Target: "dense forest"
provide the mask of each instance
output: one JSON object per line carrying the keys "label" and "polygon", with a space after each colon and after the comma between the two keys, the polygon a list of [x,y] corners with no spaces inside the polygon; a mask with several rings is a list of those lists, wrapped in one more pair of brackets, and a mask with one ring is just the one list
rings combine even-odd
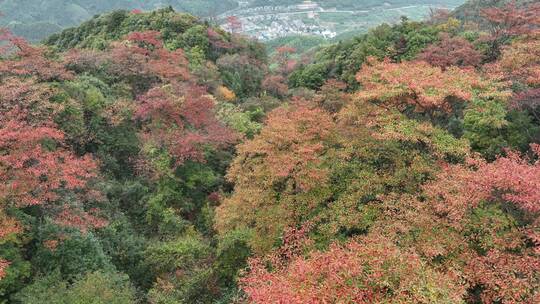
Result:
{"label": "dense forest", "polygon": [[257,41],[225,31],[194,16],[166,8],[148,12],[124,10],[109,12],[48,38],[43,45],[33,45],[5,29],[0,35],[0,303],[102,304],[245,303],[540,303],[540,3],[525,2],[477,6],[477,18],[438,10],[424,23],[403,19],[396,25],[383,24],[364,35],[301,54],[294,47],[275,47],[271,54]]}

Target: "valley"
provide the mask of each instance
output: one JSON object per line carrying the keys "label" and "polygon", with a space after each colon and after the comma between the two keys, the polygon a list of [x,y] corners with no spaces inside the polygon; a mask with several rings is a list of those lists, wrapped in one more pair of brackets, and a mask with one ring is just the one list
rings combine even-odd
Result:
{"label": "valley", "polygon": [[460,0],[444,1],[416,1],[398,1],[382,2],[371,4],[367,2],[363,5],[352,5],[342,4],[338,6],[327,3],[332,1],[292,1],[279,5],[259,5],[245,1],[239,1],[238,8],[222,13],[216,17],[217,22],[227,31],[241,33],[264,41],[291,36],[300,35],[321,37],[325,39],[332,39],[355,34],[363,33],[381,23],[394,23],[404,16],[412,20],[421,20],[428,16],[431,11],[439,9],[453,9],[464,2]]}

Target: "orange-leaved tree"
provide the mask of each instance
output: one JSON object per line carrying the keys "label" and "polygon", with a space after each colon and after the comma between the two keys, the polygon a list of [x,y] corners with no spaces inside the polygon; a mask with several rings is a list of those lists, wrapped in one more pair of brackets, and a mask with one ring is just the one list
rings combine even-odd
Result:
{"label": "orange-leaved tree", "polygon": [[228,179],[235,184],[235,192],[218,207],[216,227],[222,233],[239,228],[253,229],[256,233],[252,246],[259,252],[267,252],[282,232],[284,227],[294,224],[313,209],[320,198],[314,199],[327,182],[329,169],[325,163],[325,159],[332,150],[331,143],[337,127],[329,114],[306,102],[300,101],[285,107],[276,109],[268,115],[266,127],[253,139],[238,146],[238,156],[233,163],[228,174]]}

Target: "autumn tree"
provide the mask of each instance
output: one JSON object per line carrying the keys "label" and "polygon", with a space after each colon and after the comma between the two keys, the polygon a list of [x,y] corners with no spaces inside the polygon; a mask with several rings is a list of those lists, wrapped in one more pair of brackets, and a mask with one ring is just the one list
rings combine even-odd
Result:
{"label": "autumn tree", "polygon": [[514,94],[510,107],[514,109],[522,110],[526,110],[531,113],[535,118],[538,122],[540,119],[540,113],[538,112],[540,105],[540,89],[528,89],[528,90]]}
{"label": "autumn tree", "polygon": [[174,159],[176,165],[182,164],[187,160],[204,161],[204,148],[208,146],[217,148],[229,145],[235,142],[235,134],[219,122],[213,113],[214,101],[202,88],[189,86],[169,85],[171,86],[155,87],[139,98],[140,104],[136,110],[135,117],[144,123],[144,128],[142,134],[143,141],[153,147],[166,149]]}
{"label": "autumn tree", "polygon": [[72,69],[93,69],[97,70],[104,68],[112,75],[114,75],[121,81],[130,84],[135,95],[141,94],[159,83],[179,82],[184,81],[190,78],[188,68],[188,64],[182,49],[171,51],[165,48],[159,32],[155,31],[148,31],[144,32],[133,32],[125,36],[125,41],[112,43],[110,48],[104,52],[95,52],[86,50],[78,51],[72,51],[67,58],[67,65]]}
{"label": "autumn tree", "polygon": [[[274,263],[270,268],[267,259],[261,258],[252,259],[247,275],[241,279],[241,285],[252,303],[279,302],[303,303],[310,300],[317,303],[345,300],[354,303],[377,303],[391,300],[418,303],[430,303],[446,299],[451,302],[516,303],[534,303],[537,299],[539,282],[538,231],[537,177],[538,161],[510,152],[507,157],[501,157],[491,164],[479,159],[470,159],[467,164],[446,165],[436,179],[423,187],[424,192],[420,201],[416,195],[381,195],[364,207],[377,215],[365,237],[347,242],[346,245],[333,245],[325,252],[297,253],[285,264]],[[376,287],[387,275],[401,278],[382,288]],[[431,282],[437,286],[414,287],[418,282]],[[394,256],[406,259],[395,261]],[[378,268],[379,263],[388,267]],[[408,270],[400,271],[401,266]],[[535,152],[539,147],[533,146]]]}
{"label": "autumn tree", "polygon": [[430,64],[441,68],[444,70],[452,66],[467,67],[477,67],[480,65],[482,58],[482,54],[476,50],[473,44],[461,37],[452,37],[446,33],[441,33],[439,42],[438,42],[427,47],[423,52],[419,54],[417,58]]}
{"label": "autumn tree", "polygon": [[287,94],[289,89],[287,83],[286,78],[280,75],[270,75],[266,76],[261,85],[262,89],[275,96],[280,97],[285,97]]}
{"label": "autumn tree", "polygon": [[228,26],[231,32],[235,34],[240,33],[242,30],[242,23],[240,19],[236,16],[229,16],[227,19]]}
{"label": "autumn tree", "polygon": [[500,58],[491,68],[490,72],[496,73],[500,73],[504,78],[513,82],[517,85],[526,85],[532,87],[540,87],[540,38],[523,41],[517,41],[503,48]]}
{"label": "autumn tree", "polygon": [[294,59],[294,55],[295,55],[297,51],[295,48],[287,46],[282,46],[277,48],[273,60],[278,64],[278,68],[277,72],[285,76],[289,75],[295,68],[298,62]]}
{"label": "autumn tree", "polygon": [[[266,127],[255,138],[240,145],[237,157],[228,173],[228,179],[235,184],[236,191],[218,208],[216,228],[223,233],[239,228],[255,229],[256,233],[252,245],[257,251],[267,251],[288,223],[292,224],[300,217],[314,207],[314,201],[308,198],[310,191],[314,191],[328,180],[328,169],[324,165],[324,156],[331,150],[329,145],[336,127],[329,114],[304,102],[300,102],[290,106],[276,109],[268,115]],[[274,197],[278,192],[281,199],[276,201]]]}
{"label": "autumn tree", "polygon": [[15,36],[5,29],[0,31],[0,42],[2,42],[2,46],[0,49],[0,55],[6,58],[0,62],[0,71],[2,77],[11,76],[34,76],[41,81],[57,80],[70,79],[73,75],[65,69],[62,63],[48,58],[49,54],[46,48],[31,45],[25,39]]}
{"label": "autumn tree", "polygon": [[434,67],[424,62],[414,62],[392,63],[387,60],[381,62],[371,57],[357,75],[357,79],[364,89],[357,94],[359,98],[377,103],[383,107],[404,110],[411,106],[416,112],[431,113],[438,111],[447,112],[452,111],[452,102],[463,102],[471,100],[475,91],[485,91],[484,95],[495,94],[500,94],[496,85],[484,80],[477,74],[471,71],[452,67],[445,71],[438,67]]}
{"label": "autumn tree", "polygon": [[338,113],[345,105],[349,104],[351,99],[351,95],[346,93],[347,86],[346,83],[334,79],[330,79],[323,85],[318,93],[316,100],[320,107],[332,113]]}
{"label": "autumn tree", "polygon": [[465,289],[460,286],[456,277],[449,277],[426,265],[414,252],[401,249],[384,239],[378,238],[363,238],[358,240],[353,240],[342,246],[334,244],[326,252],[314,252],[307,258],[299,256],[293,259],[289,265],[270,272],[260,260],[252,260],[248,274],[240,280],[242,289],[247,293],[249,303],[327,303],[332,302],[355,303],[376,303],[399,302],[407,303],[460,302]]}
{"label": "autumn tree", "polygon": [[[504,303],[533,302],[537,300],[540,275],[539,268],[540,262],[538,236],[538,228],[539,194],[537,190],[540,182],[538,161],[510,151],[506,157],[501,157],[490,163],[480,159],[473,159],[464,165],[454,165],[444,168],[436,181],[426,185],[425,190],[434,211],[440,217],[446,218],[451,226],[465,236],[473,250],[472,256],[464,259],[466,264],[463,271],[469,281],[479,292],[481,300],[486,303],[497,301]],[[533,145],[532,149],[537,158],[539,151],[538,146]]]}
{"label": "autumn tree", "polygon": [[[106,226],[106,221],[93,204],[102,201],[100,194],[89,183],[97,178],[98,165],[91,155],[80,156],[75,154],[66,143],[65,135],[51,119],[63,111],[63,104],[53,100],[58,91],[44,81],[51,80],[63,80],[68,74],[59,63],[47,60],[42,51],[28,45],[24,42],[16,40],[15,45],[19,46],[19,50],[0,64],[2,68],[9,70],[3,77],[0,86],[0,171],[0,243],[7,244],[18,243],[26,237],[20,235],[28,229],[27,222],[20,220],[21,215],[30,210],[40,210],[35,214],[30,213],[26,216],[35,216],[41,221],[51,221],[61,227],[66,227],[85,232],[89,229]],[[3,261],[2,267],[8,265]]]}
{"label": "autumn tree", "polygon": [[2,259],[0,259],[0,281],[5,275],[5,271],[9,265],[9,262],[6,261]]}
{"label": "autumn tree", "polygon": [[516,1],[512,1],[502,7],[490,7],[483,10],[482,15],[489,25],[489,35],[488,40],[490,47],[488,55],[488,59],[495,60],[500,54],[501,47],[510,42],[513,37],[531,34],[537,30],[540,23],[540,4],[533,3],[524,7],[518,7]]}

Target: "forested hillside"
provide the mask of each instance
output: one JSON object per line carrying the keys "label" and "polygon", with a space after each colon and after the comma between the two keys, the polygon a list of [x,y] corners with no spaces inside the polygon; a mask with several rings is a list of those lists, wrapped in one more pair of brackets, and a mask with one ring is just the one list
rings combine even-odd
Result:
{"label": "forested hillside", "polygon": [[2,0],[0,4],[0,11],[2,15],[0,19],[0,25],[8,27],[15,33],[33,41],[38,41],[67,27],[75,26],[91,18],[95,15],[114,10],[122,9],[127,11],[136,10],[149,11],[170,6],[177,10],[200,16],[214,16],[238,6],[238,2],[233,0],[172,0],[168,1],[150,0],[47,0]]}
{"label": "forested hillside", "polygon": [[492,7],[501,7],[507,4],[511,3],[515,3],[517,7],[525,7],[538,1],[534,0],[474,0],[470,0],[465,3],[452,12],[453,16],[463,21],[467,22],[469,21],[485,25],[485,21],[482,17],[482,10]]}
{"label": "forested hillside", "polygon": [[540,4],[517,6],[510,4],[480,10],[481,26],[459,20],[442,11],[422,23],[403,18],[399,24],[383,24],[364,35],[302,55],[292,46],[277,46],[270,56],[259,42],[228,33],[193,16],[167,8],[149,12],[123,10],[110,12],[49,38],[44,45],[32,45],[6,30],[1,30],[0,89],[0,303],[102,304],[251,303],[480,303],[503,304],[540,302],[540,23]]}

